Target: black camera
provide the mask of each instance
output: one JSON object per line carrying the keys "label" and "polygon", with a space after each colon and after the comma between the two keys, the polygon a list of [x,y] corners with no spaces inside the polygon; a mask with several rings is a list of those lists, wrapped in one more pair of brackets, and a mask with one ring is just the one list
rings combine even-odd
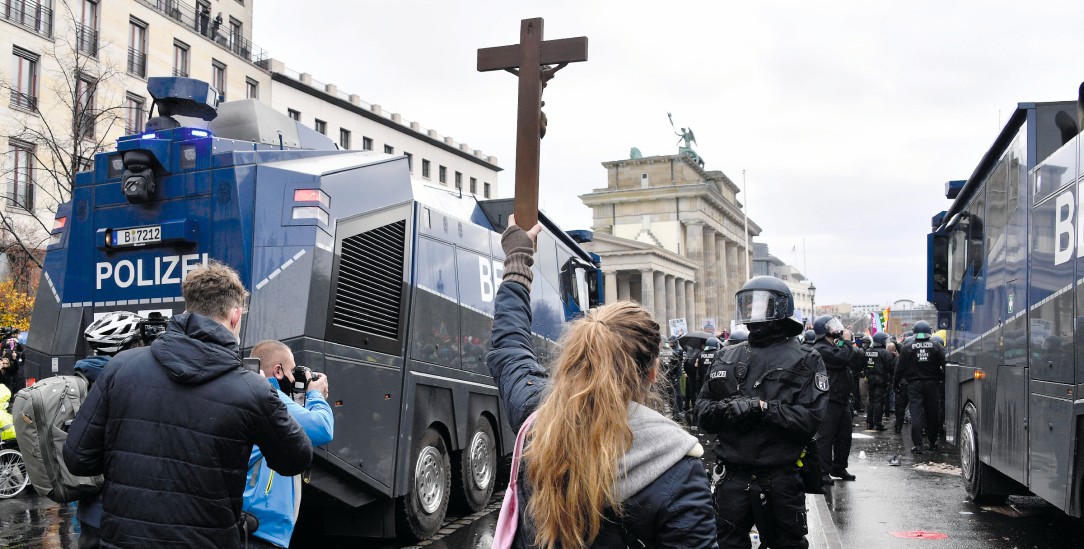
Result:
{"label": "black camera", "polygon": [[167,319],[159,312],[155,311],[150,313],[147,318],[139,323],[140,336],[144,344],[148,345],[164,333],[166,329]]}
{"label": "black camera", "polygon": [[294,390],[293,395],[296,400],[300,400],[299,404],[304,404],[304,400],[311,382],[321,378],[321,374],[314,372],[308,367],[301,365],[296,365],[292,372],[294,380]]}

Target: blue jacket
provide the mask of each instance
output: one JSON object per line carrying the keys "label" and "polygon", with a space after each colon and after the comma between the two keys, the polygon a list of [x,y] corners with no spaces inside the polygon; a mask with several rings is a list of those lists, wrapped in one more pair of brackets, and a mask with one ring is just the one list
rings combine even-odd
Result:
{"label": "blue jacket", "polygon": [[[249,461],[249,474],[244,493],[243,510],[259,518],[259,527],[254,536],[283,547],[289,547],[301,499],[301,476],[281,477],[268,467],[258,446],[254,446]],[[277,388],[277,379],[268,378],[291,415],[301,426],[311,441],[313,448],[332,442],[334,427],[332,408],[318,391],[309,391],[306,396],[306,405],[302,407],[286,394]]]}
{"label": "blue jacket", "polygon": [[[666,462],[672,464],[622,502],[624,515],[615,521],[610,512],[591,548],[624,548],[638,545],[631,537],[648,547],[702,549],[717,549],[715,513],[704,463],[696,457],[684,457]],[[493,327],[492,349],[487,356],[487,363],[498,387],[512,429],[517,432],[525,420],[539,405],[548,383],[548,372],[538,363],[532,348],[530,290],[516,282],[508,281],[501,284],[496,297]],[[531,490],[526,481],[525,468],[520,468],[518,494],[520,520],[513,546],[518,549],[531,547],[533,527],[527,516],[526,509]],[[641,437],[629,418],[634,434],[634,448]],[[671,430],[680,428],[671,424]]]}

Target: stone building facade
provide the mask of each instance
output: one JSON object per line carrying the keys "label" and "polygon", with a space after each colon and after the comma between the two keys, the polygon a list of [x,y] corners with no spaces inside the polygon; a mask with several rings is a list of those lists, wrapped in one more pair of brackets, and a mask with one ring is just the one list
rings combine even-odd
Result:
{"label": "stone building facade", "polygon": [[722,172],[703,170],[691,156],[670,155],[627,159],[602,163],[607,170],[607,185],[579,197],[593,212],[594,241],[584,246],[600,255],[606,279],[607,299],[633,299],[654,311],[664,328],[668,319],[685,318],[690,329],[702,329],[708,319],[714,319],[716,328],[729,330],[735,309],[734,294],[748,278],[752,257],[751,238],[760,234],[760,227],[748,220],[748,240],[744,230],[745,221],[742,205],[736,198],[741,189]]}

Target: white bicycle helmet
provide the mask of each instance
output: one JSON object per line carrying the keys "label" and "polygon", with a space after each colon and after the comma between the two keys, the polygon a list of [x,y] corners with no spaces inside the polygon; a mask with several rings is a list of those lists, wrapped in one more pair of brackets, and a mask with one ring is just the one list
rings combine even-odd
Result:
{"label": "white bicycle helmet", "polygon": [[123,311],[116,311],[108,314],[95,321],[85,330],[84,335],[87,342],[93,349],[102,354],[112,355],[123,350],[140,337],[139,323],[145,319],[134,313]]}

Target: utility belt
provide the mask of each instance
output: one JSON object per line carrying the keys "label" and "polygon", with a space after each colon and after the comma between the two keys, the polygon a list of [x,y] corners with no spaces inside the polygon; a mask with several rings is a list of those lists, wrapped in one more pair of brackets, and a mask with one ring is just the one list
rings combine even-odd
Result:
{"label": "utility belt", "polygon": [[754,481],[760,479],[769,480],[774,476],[796,474],[800,471],[796,464],[783,465],[769,468],[756,466],[716,463],[712,471],[712,484],[723,479],[733,479]]}

